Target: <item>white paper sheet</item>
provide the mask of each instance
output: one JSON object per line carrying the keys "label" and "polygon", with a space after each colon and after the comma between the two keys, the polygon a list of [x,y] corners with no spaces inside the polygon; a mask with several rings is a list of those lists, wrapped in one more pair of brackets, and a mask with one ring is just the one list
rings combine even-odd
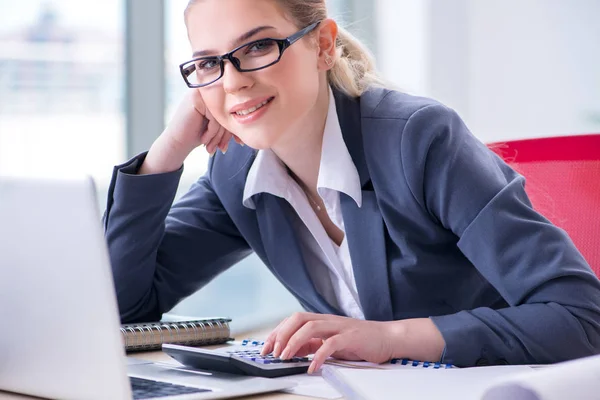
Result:
{"label": "white paper sheet", "polygon": [[311,375],[307,374],[301,374],[281,377],[276,379],[281,379],[290,380],[296,382],[298,386],[284,390],[284,392],[300,395],[326,399],[338,399],[342,397],[340,393],[324,380],[320,373]]}
{"label": "white paper sheet", "polygon": [[[420,368],[403,368],[379,370],[375,369],[354,369],[333,367],[343,386],[333,385],[348,398],[370,400],[380,400],[406,398],[422,398],[452,400],[481,400],[483,395],[489,384],[498,378],[518,373],[531,372],[531,368],[524,366],[495,366],[463,369],[441,369],[437,370]],[[329,379],[329,375],[324,373]]]}
{"label": "white paper sheet", "polygon": [[563,400],[567,399],[588,400],[595,400],[600,399],[600,355],[598,355],[553,365],[539,369],[532,373],[521,374],[507,377],[494,382],[486,393],[482,400],[503,400],[508,398],[518,400]]}
{"label": "white paper sheet", "polygon": [[343,368],[326,365],[322,374],[328,382],[349,399],[372,400],[380,400],[404,398],[441,398],[448,400],[561,400],[569,399],[586,400],[600,400],[600,355],[543,367],[531,366],[502,366],[436,370],[420,368],[370,369]]}

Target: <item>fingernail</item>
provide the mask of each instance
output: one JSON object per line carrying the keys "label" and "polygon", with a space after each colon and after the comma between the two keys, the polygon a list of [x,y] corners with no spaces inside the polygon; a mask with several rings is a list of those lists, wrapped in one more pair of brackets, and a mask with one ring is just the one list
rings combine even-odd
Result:
{"label": "fingernail", "polygon": [[221,150],[222,154],[225,155],[227,151],[227,147],[225,150]]}
{"label": "fingernail", "polygon": [[279,342],[278,341],[275,345],[273,353],[274,358],[275,357],[279,357],[280,351],[281,346]]}
{"label": "fingernail", "polygon": [[215,149],[213,152],[209,152],[209,156],[212,157],[215,155],[216,151]]}
{"label": "fingernail", "polygon": [[266,341],[264,344],[262,349],[261,350],[261,356],[263,356],[267,354],[267,349],[271,348],[270,347],[270,342]]}
{"label": "fingernail", "polygon": [[310,374],[312,374],[314,371],[314,363],[311,363],[309,366],[307,373]]}
{"label": "fingernail", "polygon": [[284,360],[288,359],[289,357],[290,350],[289,347],[286,347],[279,358],[283,359]]}

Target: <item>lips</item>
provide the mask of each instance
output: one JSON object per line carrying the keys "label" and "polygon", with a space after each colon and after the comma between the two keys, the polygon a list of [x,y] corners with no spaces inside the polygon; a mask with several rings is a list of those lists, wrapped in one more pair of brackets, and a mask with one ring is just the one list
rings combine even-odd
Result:
{"label": "lips", "polygon": [[258,104],[247,109],[237,111],[233,114],[235,114],[239,116],[245,116],[251,114],[271,102],[273,98],[270,98]]}
{"label": "lips", "polygon": [[231,114],[243,116],[251,113],[262,107],[272,101],[275,97],[266,97],[262,98],[259,98],[248,101],[237,105],[231,108],[230,112]]}
{"label": "lips", "polygon": [[257,101],[247,102],[234,108],[235,112],[230,113],[232,117],[238,124],[251,124],[261,119],[269,110],[272,104],[275,97],[270,97]]}

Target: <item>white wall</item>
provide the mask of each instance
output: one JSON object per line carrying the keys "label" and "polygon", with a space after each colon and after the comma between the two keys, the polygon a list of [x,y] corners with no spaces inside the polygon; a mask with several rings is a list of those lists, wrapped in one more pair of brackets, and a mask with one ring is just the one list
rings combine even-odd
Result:
{"label": "white wall", "polygon": [[591,132],[600,132],[600,1],[594,0],[462,0],[376,0],[379,67],[385,76],[409,91],[433,97],[456,109],[476,135],[486,142],[505,139]]}
{"label": "white wall", "polygon": [[430,30],[429,25],[429,1],[419,0],[377,0],[374,5],[376,18],[375,33],[377,40],[377,58],[378,66],[383,76],[389,81],[403,91],[416,94],[422,94],[427,92],[430,72],[429,43]]}

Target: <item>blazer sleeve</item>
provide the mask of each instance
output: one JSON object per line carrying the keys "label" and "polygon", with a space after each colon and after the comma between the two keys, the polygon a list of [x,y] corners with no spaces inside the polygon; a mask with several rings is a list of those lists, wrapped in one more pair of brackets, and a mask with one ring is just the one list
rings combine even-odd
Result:
{"label": "blazer sleeve", "polygon": [[205,175],[199,179],[181,199],[173,204],[183,167],[173,172],[141,176],[136,174],[147,155],[143,153],[124,164],[115,167],[109,190],[107,208],[103,219],[118,303],[122,323],[158,320],[181,300],[196,291],[216,276],[251,253],[250,248],[237,229],[212,188],[210,176],[212,168],[213,158]]}
{"label": "blazer sleeve", "polygon": [[462,366],[503,363],[518,364],[551,363],[600,353],[600,282],[566,233],[534,210],[524,188],[525,180],[469,132],[462,120],[450,109],[438,104],[424,107],[412,114],[404,128],[402,155],[412,167],[407,177],[413,195],[436,221],[457,235],[459,248],[484,278],[491,283],[510,306],[502,309],[480,308],[462,311],[455,314],[430,317],[444,336],[446,346],[442,361]]}

